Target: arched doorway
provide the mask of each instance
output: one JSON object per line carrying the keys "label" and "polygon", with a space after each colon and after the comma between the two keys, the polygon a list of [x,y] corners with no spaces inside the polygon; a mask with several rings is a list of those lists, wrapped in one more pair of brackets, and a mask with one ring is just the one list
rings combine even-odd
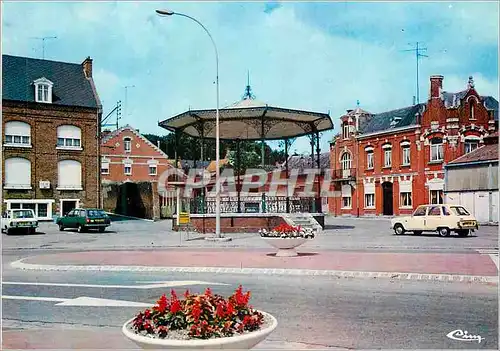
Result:
{"label": "arched doorway", "polygon": [[393,215],[393,184],[390,182],[384,182],[383,184],[382,182],[383,198],[383,215]]}

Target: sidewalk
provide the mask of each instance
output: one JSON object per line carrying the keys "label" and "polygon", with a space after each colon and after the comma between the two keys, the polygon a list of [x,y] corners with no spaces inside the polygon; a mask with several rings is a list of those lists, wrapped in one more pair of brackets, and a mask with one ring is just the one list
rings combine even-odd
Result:
{"label": "sidewalk", "polygon": [[458,280],[451,276],[485,277],[490,281],[498,278],[497,268],[489,256],[475,253],[402,253],[380,252],[352,252],[325,250],[310,250],[303,252],[297,257],[274,257],[272,249],[226,249],[222,250],[206,249],[187,249],[178,250],[132,251],[93,251],[49,254],[29,257],[11,264],[14,268],[44,270],[72,270],[151,271],[179,271],[203,273],[207,272],[220,273],[247,273],[310,275],[331,275],[371,277],[376,276],[382,277],[396,275],[403,279],[425,279],[419,275],[430,275],[430,280]]}

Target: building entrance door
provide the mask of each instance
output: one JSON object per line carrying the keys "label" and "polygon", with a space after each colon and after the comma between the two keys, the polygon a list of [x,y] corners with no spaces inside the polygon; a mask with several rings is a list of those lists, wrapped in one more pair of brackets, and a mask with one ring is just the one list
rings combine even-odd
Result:
{"label": "building entrance door", "polygon": [[65,215],[73,209],[77,207],[77,201],[75,200],[61,200],[62,202],[62,211],[61,215],[63,216]]}
{"label": "building entrance door", "polygon": [[383,184],[382,182],[383,198],[383,215],[389,215],[389,216],[393,215],[393,184],[390,182],[384,182]]}

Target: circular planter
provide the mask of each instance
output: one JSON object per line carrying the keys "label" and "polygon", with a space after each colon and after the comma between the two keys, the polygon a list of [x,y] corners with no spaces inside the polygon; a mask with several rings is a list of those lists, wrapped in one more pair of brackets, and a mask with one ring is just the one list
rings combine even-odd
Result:
{"label": "circular planter", "polygon": [[296,252],[295,248],[305,243],[309,239],[303,238],[291,238],[269,237],[262,237],[266,242],[277,249],[276,257],[291,257],[298,256],[297,252]]}
{"label": "circular planter", "polygon": [[152,338],[137,334],[130,330],[129,326],[132,322],[134,318],[127,321],[122,328],[122,333],[130,340],[143,349],[248,349],[252,348],[264,340],[270,334],[275,330],[278,324],[277,320],[271,315],[265,312],[258,311],[272,321],[271,325],[253,332],[229,337],[208,339],[195,339],[189,340],[167,339]]}

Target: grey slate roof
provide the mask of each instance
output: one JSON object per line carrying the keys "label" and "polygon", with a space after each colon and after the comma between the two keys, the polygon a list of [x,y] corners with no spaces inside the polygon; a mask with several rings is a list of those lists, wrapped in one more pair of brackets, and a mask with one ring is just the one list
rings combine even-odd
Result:
{"label": "grey slate roof", "polygon": [[[297,169],[301,172],[305,169],[317,168],[316,157],[316,153],[312,164],[311,159],[310,155],[305,156],[301,155],[295,155],[289,156],[288,161],[288,170]],[[330,153],[320,153],[320,169],[330,169]],[[285,169],[284,163],[281,167],[281,169]]]}
{"label": "grey slate roof", "polygon": [[408,126],[417,123],[416,116],[417,113],[423,114],[426,104],[420,104],[372,115],[364,126],[360,126],[360,133],[363,134],[372,133],[397,128]]}
{"label": "grey slate roof", "polygon": [[35,102],[35,95],[33,81],[40,78],[45,77],[53,83],[53,91],[52,104],[59,105],[98,108],[98,103],[92,89],[90,81],[86,78],[81,64],[69,63],[23,57],[8,55],[2,55],[2,99],[24,102]]}
{"label": "grey slate roof", "polygon": [[484,102],[486,109],[495,111],[494,112],[494,120],[498,121],[498,102],[496,99],[491,96],[481,96],[481,97],[484,101]]}

